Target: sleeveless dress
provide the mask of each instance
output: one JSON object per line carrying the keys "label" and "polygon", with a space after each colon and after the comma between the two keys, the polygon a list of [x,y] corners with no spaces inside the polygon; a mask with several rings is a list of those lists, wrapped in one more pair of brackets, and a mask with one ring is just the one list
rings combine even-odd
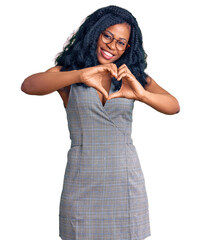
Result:
{"label": "sleeveless dress", "polygon": [[[85,88],[81,85],[72,84],[70,90],[68,104],[66,109],[71,145],[67,155],[67,163],[65,171],[59,209],[59,236],[64,240],[141,240],[151,235],[150,230],[148,201],[143,174],[136,150],[131,137],[132,127],[132,115],[134,103],[134,99],[120,98],[115,98],[106,101],[105,105],[103,106],[96,89],[92,87]],[[114,92],[114,84],[112,79],[109,95]]]}

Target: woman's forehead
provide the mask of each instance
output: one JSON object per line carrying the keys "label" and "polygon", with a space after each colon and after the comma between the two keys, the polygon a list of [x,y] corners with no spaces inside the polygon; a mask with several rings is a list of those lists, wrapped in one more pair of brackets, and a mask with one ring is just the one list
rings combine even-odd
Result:
{"label": "woman's forehead", "polygon": [[111,33],[117,37],[121,38],[125,38],[125,37],[129,38],[130,34],[131,27],[130,26],[128,23],[120,23],[122,24],[118,24],[112,25],[105,29],[106,31],[110,31]]}

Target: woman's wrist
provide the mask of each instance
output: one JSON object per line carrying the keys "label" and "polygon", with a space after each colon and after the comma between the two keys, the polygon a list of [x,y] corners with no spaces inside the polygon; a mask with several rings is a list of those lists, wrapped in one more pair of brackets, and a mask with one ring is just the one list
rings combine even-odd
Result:
{"label": "woman's wrist", "polygon": [[139,101],[143,102],[144,103],[148,103],[150,98],[151,93],[148,91],[144,89],[144,90],[140,97],[139,96]]}
{"label": "woman's wrist", "polygon": [[83,83],[83,75],[84,69],[79,69],[78,71],[77,69],[78,79],[79,83]]}
{"label": "woman's wrist", "polygon": [[142,102],[146,101],[146,100],[148,97],[146,92],[147,92],[144,88],[142,92],[141,90],[139,94],[136,94],[135,92],[136,98],[135,96],[135,100]]}
{"label": "woman's wrist", "polygon": [[82,69],[78,69],[80,70],[73,70],[64,72],[66,73],[66,78],[65,76],[67,83],[67,85],[75,84],[76,83],[80,83],[82,82],[81,77]]}

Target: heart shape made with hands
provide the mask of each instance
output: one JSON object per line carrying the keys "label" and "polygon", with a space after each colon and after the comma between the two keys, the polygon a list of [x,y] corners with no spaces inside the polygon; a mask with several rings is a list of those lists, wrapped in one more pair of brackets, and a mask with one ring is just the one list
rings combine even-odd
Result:
{"label": "heart shape made with hands", "polygon": [[135,77],[127,67],[125,64],[118,68],[117,73],[117,81],[118,81],[122,80],[122,84],[120,90],[116,92],[109,95],[108,96],[107,100],[109,100],[113,98],[126,98],[131,99],[140,100],[143,95],[145,90]]}

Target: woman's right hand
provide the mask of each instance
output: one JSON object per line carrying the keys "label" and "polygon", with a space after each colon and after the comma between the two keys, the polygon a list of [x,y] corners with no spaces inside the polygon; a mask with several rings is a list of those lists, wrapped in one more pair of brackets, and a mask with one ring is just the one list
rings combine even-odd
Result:
{"label": "woman's right hand", "polygon": [[91,67],[80,69],[80,78],[81,82],[91,87],[93,87],[97,89],[100,92],[107,98],[108,98],[108,94],[104,87],[103,86],[105,81],[108,81],[109,78],[113,77],[117,78],[117,68],[116,64],[112,63],[108,64],[103,64],[92,67]]}

